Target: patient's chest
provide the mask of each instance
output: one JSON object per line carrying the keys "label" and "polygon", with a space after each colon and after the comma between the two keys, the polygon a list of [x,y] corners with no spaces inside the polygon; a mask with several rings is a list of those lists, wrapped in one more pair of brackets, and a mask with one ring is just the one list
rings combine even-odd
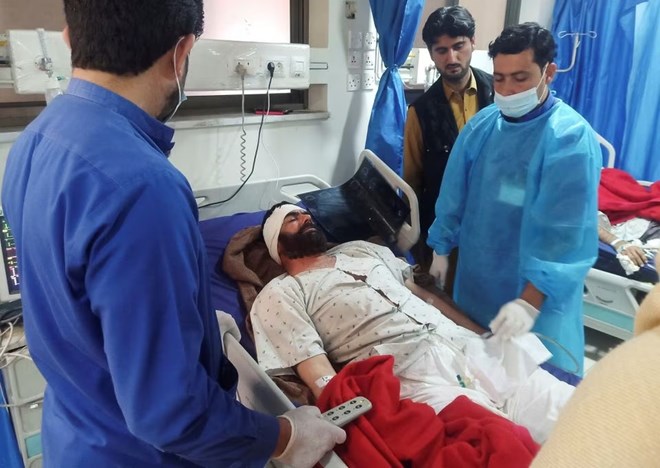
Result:
{"label": "patient's chest", "polygon": [[440,313],[415,297],[381,261],[370,258],[354,258],[338,253],[335,267],[311,271],[297,277],[304,291],[307,312],[323,342],[324,348],[334,362],[345,362],[368,353],[372,347],[384,343],[409,341],[426,330],[435,328],[442,319]]}

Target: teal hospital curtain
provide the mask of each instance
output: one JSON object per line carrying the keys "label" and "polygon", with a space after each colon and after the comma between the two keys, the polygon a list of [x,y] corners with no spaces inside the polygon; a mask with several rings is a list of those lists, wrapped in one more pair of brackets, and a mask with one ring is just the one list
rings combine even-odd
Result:
{"label": "teal hospital curtain", "polygon": [[638,6],[630,81],[628,87],[625,131],[623,136],[622,157],[619,166],[639,180],[656,181],[660,180],[660,85],[658,81],[660,74],[660,0],[651,0]]}
{"label": "teal hospital curtain", "polygon": [[659,165],[653,155],[658,152],[659,116],[659,88],[656,81],[660,73],[660,31],[659,0],[555,0],[552,30],[558,45],[557,62],[559,69],[567,67],[572,59],[573,36],[560,37],[560,33],[587,33],[593,31],[597,36],[593,39],[583,36],[577,54],[576,62],[570,71],[557,74],[553,86],[556,95],[570,105],[589,121],[593,128],[613,145],[617,154],[615,166],[629,172],[634,178],[642,180],[659,180]]}
{"label": "teal hospital curtain", "polygon": [[405,98],[403,84],[398,69],[405,61],[412,47],[424,4],[424,0],[369,0],[376,28],[379,35],[379,49],[386,69],[381,77],[371,114],[365,147],[371,150],[392,169],[400,175],[402,171],[403,135],[407,108]]}

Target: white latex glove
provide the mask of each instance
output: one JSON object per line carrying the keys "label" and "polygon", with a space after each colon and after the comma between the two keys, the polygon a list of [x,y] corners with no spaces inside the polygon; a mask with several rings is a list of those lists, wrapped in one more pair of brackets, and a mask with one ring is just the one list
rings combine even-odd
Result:
{"label": "white latex glove", "polygon": [[292,430],[290,439],[283,453],[274,459],[294,468],[311,468],[328,452],[332,450],[336,444],[342,444],[346,439],[346,434],[344,430],[322,419],[320,410],[313,406],[302,406],[286,412],[280,416],[290,422]]}
{"label": "white latex glove", "polygon": [[434,250],[432,263],[429,270],[429,274],[435,278],[436,285],[441,289],[444,288],[446,278],[449,264],[448,257],[447,255],[438,255]]}
{"label": "white latex glove", "polygon": [[226,333],[228,333],[235,337],[238,342],[241,338],[240,330],[234,318],[229,314],[220,310],[216,310],[216,315],[218,322],[220,330],[222,337]]}
{"label": "white latex glove", "polygon": [[519,336],[531,330],[539,313],[537,309],[523,299],[518,298],[503,305],[500,309],[496,317],[490,322],[489,326],[492,332],[497,336],[505,340],[511,339],[512,337]]}

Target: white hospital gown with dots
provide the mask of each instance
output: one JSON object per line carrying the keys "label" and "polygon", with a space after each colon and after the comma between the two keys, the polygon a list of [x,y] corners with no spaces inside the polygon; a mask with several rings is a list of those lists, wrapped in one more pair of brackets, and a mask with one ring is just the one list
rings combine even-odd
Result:
{"label": "white hospital gown with dots", "polygon": [[[410,270],[410,265],[395,257],[387,248],[365,242],[357,241],[338,246],[327,253],[336,257],[335,267],[310,270],[295,276],[283,275],[273,280],[264,288],[255,301],[251,313],[259,363],[272,375],[293,373],[292,368],[303,361],[320,354],[327,354],[332,364],[344,364],[356,359],[363,359],[376,354],[389,354],[395,356],[395,372],[402,380],[402,394],[407,393],[405,376],[410,376],[415,382],[415,392],[419,391],[418,372],[429,374],[418,366],[425,354],[431,356],[434,375],[448,386],[456,389],[460,394],[471,393],[470,389],[460,388],[456,375],[463,375],[466,380],[472,380],[461,353],[466,340],[477,336],[472,332],[457,325],[443,315],[435,308],[415,296],[403,283]],[[481,391],[470,397],[492,407]],[[457,395],[447,395],[448,403]]]}

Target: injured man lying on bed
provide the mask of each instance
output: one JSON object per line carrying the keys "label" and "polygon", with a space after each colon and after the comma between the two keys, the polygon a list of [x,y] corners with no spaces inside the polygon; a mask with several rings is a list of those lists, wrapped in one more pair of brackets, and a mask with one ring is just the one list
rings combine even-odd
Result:
{"label": "injured man lying on bed", "polygon": [[538,443],[544,441],[574,388],[551,375],[537,365],[551,356],[534,335],[530,334],[506,342],[494,337],[485,339],[480,336],[485,330],[455,311],[448,317],[431,303],[438,298],[412,283],[410,265],[394,256],[388,248],[363,241],[350,242],[328,249],[326,237],[303,208],[288,204],[278,204],[265,214],[263,226],[264,240],[271,256],[287,272],[268,283],[258,295],[250,311],[259,364],[273,376],[295,372],[319,397],[326,383],[336,374],[336,369],[352,361],[379,355],[394,355],[394,372],[401,384],[401,397],[428,404],[438,412],[461,395],[527,428]]}

